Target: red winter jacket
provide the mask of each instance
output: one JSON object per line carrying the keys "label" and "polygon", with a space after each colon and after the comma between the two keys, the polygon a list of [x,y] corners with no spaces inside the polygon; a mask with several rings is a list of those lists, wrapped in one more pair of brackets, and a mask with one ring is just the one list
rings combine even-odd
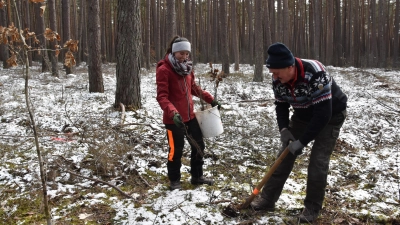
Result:
{"label": "red winter jacket", "polygon": [[157,96],[157,100],[163,112],[163,124],[174,124],[173,119],[175,112],[178,112],[181,116],[184,122],[188,121],[195,118],[193,101],[192,96],[202,98],[205,102],[210,103],[214,100],[211,94],[203,90],[198,86],[196,85],[193,70],[189,75],[183,76],[176,73],[169,62],[167,53],[164,59],[158,62],[156,72]]}

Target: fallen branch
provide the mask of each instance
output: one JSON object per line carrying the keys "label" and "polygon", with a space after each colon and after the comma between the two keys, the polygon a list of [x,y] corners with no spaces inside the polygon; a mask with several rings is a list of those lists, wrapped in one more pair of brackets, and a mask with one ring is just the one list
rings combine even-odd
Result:
{"label": "fallen branch", "polygon": [[126,124],[120,124],[112,127],[113,129],[117,129],[125,126],[135,125],[139,125],[148,126],[152,128],[153,129],[161,130],[160,129],[162,128],[156,127],[156,126],[152,124],[138,123],[130,123]]}
{"label": "fallen branch", "polygon": [[143,181],[143,182],[147,187],[151,187],[149,183],[139,174],[136,175]]}
{"label": "fallen branch", "polygon": [[[39,137],[53,137],[59,135],[69,136],[74,135],[79,135],[79,132],[75,132],[71,133],[48,133],[37,135]],[[1,135],[0,133],[0,137],[5,137],[22,138],[31,138],[36,136],[34,135]]]}
{"label": "fallen branch", "polygon": [[257,102],[272,101],[276,99],[259,99],[257,100],[246,100],[238,101],[239,103],[248,102]]}
{"label": "fallen branch", "polygon": [[193,217],[190,215],[185,211],[184,211],[180,205],[176,206],[187,216],[185,217],[189,217],[193,221],[198,224],[202,224],[198,221],[197,222],[198,219]]}
{"label": "fallen branch", "polygon": [[[124,196],[128,198],[132,199],[133,197],[126,193],[116,186],[110,183],[106,182],[105,181],[94,178],[84,176],[80,174],[74,172],[67,169],[63,169],[67,172],[78,177],[79,177],[90,180],[96,182],[104,184],[113,188],[123,195]],[[57,163],[57,164],[61,169],[62,167],[61,165]],[[60,157],[64,158],[61,156],[60,156]]]}
{"label": "fallen branch", "polygon": [[109,186],[113,188],[119,192],[124,196],[128,198],[131,198],[132,200],[132,196],[131,196],[124,192],[116,186],[110,183],[97,179],[84,176],[71,171],[67,169],[65,169],[65,171],[71,174],[85,179],[92,180],[92,181],[101,183]]}

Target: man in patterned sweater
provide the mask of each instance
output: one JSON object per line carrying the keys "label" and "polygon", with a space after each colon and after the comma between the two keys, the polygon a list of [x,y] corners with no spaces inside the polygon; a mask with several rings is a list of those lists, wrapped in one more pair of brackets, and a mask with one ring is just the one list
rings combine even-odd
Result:
{"label": "man in patterned sweater", "polygon": [[[306,196],[304,202],[304,209],[298,218],[303,222],[311,222],[317,218],[321,210],[325,194],[330,157],[333,151],[343,123],[347,115],[346,110],[347,98],[322,64],[316,60],[310,60],[295,58],[289,49],[283,43],[274,43],[268,49],[268,58],[266,62],[266,66],[272,74],[273,88],[275,97],[276,113],[282,145],[281,153],[287,146],[290,152],[273,174],[263,188],[259,198],[250,204],[255,211],[262,210],[273,211],[277,200],[281,194],[284,185],[292,169],[297,156],[301,154],[304,147],[313,140],[308,169]],[[290,105],[294,110],[289,120]]]}

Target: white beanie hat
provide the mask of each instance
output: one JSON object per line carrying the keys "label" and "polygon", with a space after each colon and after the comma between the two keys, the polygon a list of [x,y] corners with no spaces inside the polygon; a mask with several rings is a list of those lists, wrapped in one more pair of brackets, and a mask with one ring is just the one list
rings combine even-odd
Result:
{"label": "white beanie hat", "polygon": [[175,41],[172,45],[172,53],[178,52],[181,51],[186,51],[191,52],[191,46],[190,42],[186,40],[183,38],[179,38],[184,40],[176,42]]}

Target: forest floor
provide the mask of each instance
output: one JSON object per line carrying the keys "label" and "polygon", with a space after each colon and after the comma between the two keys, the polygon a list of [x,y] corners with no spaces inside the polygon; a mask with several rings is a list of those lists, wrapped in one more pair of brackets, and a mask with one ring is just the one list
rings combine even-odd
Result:
{"label": "forest floor", "polygon": [[[195,66],[198,83],[222,102],[221,117],[224,133],[214,138],[206,138],[205,173],[217,182],[212,186],[194,186],[190,184],[189,166],[190,150],[187,143],[184,152],[182,171],[182,191],[169,191],[166,169],[167,145],[161,110],[156,100],[155,68],[141,71],[141,87],[142,109],[124,112],[113,109],[116,81],[115,64],[103,64],[104,93],[89,93],[87,65],[76,67],[74,74],[53,77],[47,73],[41,73],[39,65],[31,67],[29,85],[29,101],[34,113],[38,134],[39,149],[45,162],[48,197],[54,224],[298,224],[297,215],[302,211],[305,194],[308,161],[311,143],[305,149],[304,154],[299,157],[273,213],[256,213],[250,209],[239,212],[235,218],[222,213],[227,206],[238,204],[247,198],[275,160],[280,145],[274,108],[273,94],[268,73],[264,74],[264,82],[252,82],[254,67],[242,64],[240,69],[223,78],[217,87],[210,77],[208,64],[199,64]],[[335,151],[332,156],[324,206],[320,216],[313,224],[400,224],[400,184],[399,177],[400,155],[400,71],[391,70],[327,67],[331,74],[348,97],[348,117],[342,128]],[[0,224],[45,224],[42,192],[35,141],[25,101],[23,68],[18,68],[0,70]],[[201,104],[196,99],[196,107]],[[222,67],[216,63],[215,68]]]}

